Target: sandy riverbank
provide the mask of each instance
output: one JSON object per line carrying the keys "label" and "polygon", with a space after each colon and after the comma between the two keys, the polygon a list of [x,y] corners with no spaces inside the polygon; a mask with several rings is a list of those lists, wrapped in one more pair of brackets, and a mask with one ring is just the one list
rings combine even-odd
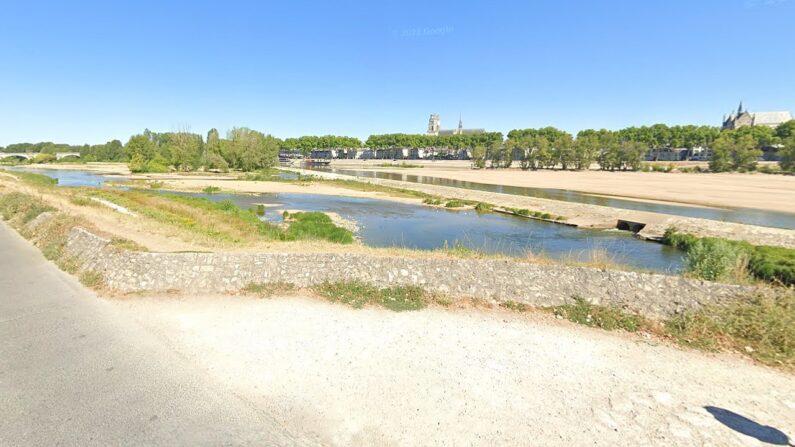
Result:
{"label": "sandy riverbank", "polygon": [[716,207],[740,207],[785,212],[795,212],[795,176],[775,175],[757,173],[753,174],[730,173],[712,174],[678,173],[580,171],[523,171],[519,169],[497,170],[471,170],[467,161],[406,162],[425,166],[421,168],[385,168],[372,161],[360,162],[347,160],[339,161],[334,160],[331,167],[354,169],[370,169],[409,175],[425,176],[509,186],[562,189],[602,195]]}
{"label": "sandy riverbank", "polygon": [[416,198],[395,196],[381,192],[356,190],[319,183],[309,183],[303,184],[279,182],[231,180],[220,178],[182,178],[176,179],[155,177],[155,179],[163,183],[162,189],[169,189],[187,191],[200,191],[205,188],[214,186],[220,188],[224,191],[243,193],[291,193],[368,198],[417,204],[422,202]]}

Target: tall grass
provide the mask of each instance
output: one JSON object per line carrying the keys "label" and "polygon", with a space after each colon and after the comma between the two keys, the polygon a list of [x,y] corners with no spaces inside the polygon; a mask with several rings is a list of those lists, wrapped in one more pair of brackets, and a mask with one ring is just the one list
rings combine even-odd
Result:
{"label": "tall grass", "polygon": [[688,234],[680,233],[673,227],[665,231],[663,243],[676,247],[686,252],[688,271],[695,276],[705,279],[718,279],[741,280],[742,271],[747,268],[747,275],[760,280],[780,285],[791,286],[795,285],[795,249],[781,247],[754,245],[747,242],[722,239],[718,238],[701,238]]}
{"label": "tall grass", "polygon": [[721,349],[741,352],[767,364],[795,368],[795,294],[785,293],[775,297],[764,297],[758,296],[728,304],[710,306],[675,317],[665,323],[666,334],[671,336],[680,344],[706,350],[717,350]]}

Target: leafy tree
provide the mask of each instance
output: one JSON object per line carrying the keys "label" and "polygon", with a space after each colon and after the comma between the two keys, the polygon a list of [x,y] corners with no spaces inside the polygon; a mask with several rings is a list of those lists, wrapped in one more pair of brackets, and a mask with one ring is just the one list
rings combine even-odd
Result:
{"label": "leafy tree", "polygon": [[788,139],[791,137],[795,136],[795,120],[791,120],[778,126],[775,131],[776,136],[783,140]]}
{"label": "leafy tree", "polygon": [[731,170],[732,166],[731,158],[731,154],[733,143],[733,139],[727,135],[723,135],[713,142],[712,151],[712,156],[709,163],[709,169],[713,172],[725,172]]}
{"label": "leafy tree", "polygon": [[730,170],[739,170],[744,171],[755,170],[758,158],[762,155],[762,151],[758,147],[760,143],[751,132],[723,131],[720,136],[713,144],[713,154],[710,163],[710,169],[714,172],[724,172]]}
{"label": "leafy tree", "polygon": [[[795,134],[794,134],[787,138],[783,142],[783,147],[779,150],[779,154],[781,158],[779,163],[782,170],[789,172],[795,173]],[[795,122],[794,120],[789,123]]]}
{"label": "leafy tree", "polygon": [[473,163],[475,168],[481,169],[485,168],[486,162],[486,149],[484,145],[478,145],[473,148],[472,153],[472,157]]}

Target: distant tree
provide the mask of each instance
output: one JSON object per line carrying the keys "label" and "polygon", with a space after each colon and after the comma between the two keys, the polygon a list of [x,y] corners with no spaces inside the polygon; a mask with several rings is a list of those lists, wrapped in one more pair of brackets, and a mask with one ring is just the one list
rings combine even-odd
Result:
{"label": "distant tree", "polygon": [[778,126],[775,131],[776,136],[783,140],[788,139],[791,137],[795,136],[795,120],[790,120]]}
{"label": "distant tree", "polygon": [[[779,154],[781,158],[779,163],[782,170],[789,172],[795,173],[795,134],[793,134],[787,138],[783,142],[783,147],[779,150]],[[791,123],[795,122],[795,120],[789,122]]]}
{"label": "distant tree", "polygon": [[713,172],[725,172],[732,169],[731,152],[733,149],[733,139],[728,134],[724,134],[714,141],[712,148],[712,156],[709,163],[709,169]]}
{"label": "distant tree", "polygon": [[278,159],[278,151],[282,141],[278,139],[247,128],[234,128],[228,132],[228,139],[226,152],[227,156],[224,157],[231,166],[245,171],[249,171],[271,167],[275,165]]}
{"label": "distant tree", "polygon": [[710,163],[710,169],[714,172],[723,172],[731,170],[747,171],[756,169],[758,158],[763,154],[759,147],[760,143],[751,132],[724,131],[713,144],[713,154]]}
{"label": "distant tree", "polygon": [[472,158],[474,167],[480,169],[485,168],[486,162],[486,150],[485,146],[481,144],[474,147],[472,151]]}

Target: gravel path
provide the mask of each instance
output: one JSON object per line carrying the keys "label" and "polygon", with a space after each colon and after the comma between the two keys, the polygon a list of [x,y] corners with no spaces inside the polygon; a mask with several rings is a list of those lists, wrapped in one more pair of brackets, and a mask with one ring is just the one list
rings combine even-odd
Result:
{"label": "gravel path", "polygon": [[639,336],[610,333],[581,327],[543,315],[497,311],[428,309],[420,312],[396,313],[380,309],[357,310],[304,297],[265,299],[210,297],[187,299],[159,298],[110,301],[161,337],[164,342],[218,380],[228,384],[287,427],[292,427],[326,445],[439,445],[764,445],[758,438],[780,443],[795,434],[795,376],[754,365],[740,357],[684,351]]}

